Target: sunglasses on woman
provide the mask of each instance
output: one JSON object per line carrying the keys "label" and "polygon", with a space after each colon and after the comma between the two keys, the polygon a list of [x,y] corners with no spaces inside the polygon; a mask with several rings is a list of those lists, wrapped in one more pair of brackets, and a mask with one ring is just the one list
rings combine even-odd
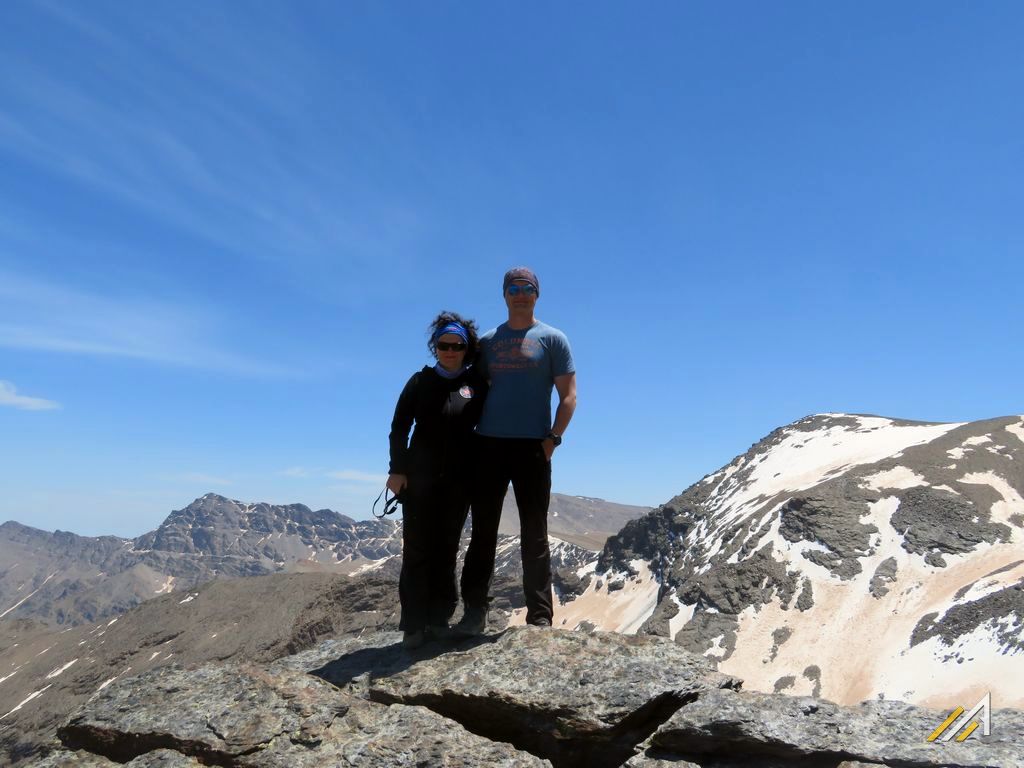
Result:
{"label": "sunglasses on woman", "polygon": [[435,345],[437,350],[442,351],[462,351],[466,350],[467,346],[464,342],[446,342],[438,341]]}
{"label": "sunglasses on woman", "polygon": [[509,296],[516,296],[520,293],[530,296],[537,294],[537,290],[533,285],[529,284],[521,286],[512,284],[506,289]]}

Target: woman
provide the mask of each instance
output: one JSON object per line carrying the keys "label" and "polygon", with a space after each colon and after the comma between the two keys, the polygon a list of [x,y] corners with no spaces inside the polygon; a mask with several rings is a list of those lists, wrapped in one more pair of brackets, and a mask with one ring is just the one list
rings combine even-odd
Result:
{"label": "woman", "polygon": [[[470,439],[481,413],[487,385],[473,365],[479,349],[476,324],[452,312],[441,312],[431,324],[428,348],[438,362],[413,374],[400,395],[391,426],[388,489],[401,496],[403,511],[403,560],[399,587],[404,647],[420,647],[428,636],[444,636],[457,603],[455,568],[461,532],[468,513],[470,474]],[[407,437],[415,422],[411,440]]]}

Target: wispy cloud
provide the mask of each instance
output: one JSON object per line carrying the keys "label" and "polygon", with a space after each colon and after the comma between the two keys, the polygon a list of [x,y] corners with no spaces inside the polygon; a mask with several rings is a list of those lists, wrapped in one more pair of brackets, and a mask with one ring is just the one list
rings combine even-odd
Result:
{"label": "wispy cloud", "polygon": [[11,382],[0,380],[0,406],[8,406],[23,410],[37,411],[58,409],[62,406],[57,402],[41,398],[27,396],[18,394],[16,388]]}
{"label": "wispy cloud", "polygon": [[[400,260],[420,222],[402,189],[378,189],[351,155],[336,150],[342,139],[395,155],[398,137],[381,138],[382,127],[396,122],[387,114],[373,115],[365,93],[359,92],[362,110],[346,117],[344,138],[332,124],[294,119],[308,108],[306,90],[325,87],[323,69],[292,11],[262,8],[241,45],[230,19],[217,18],[218,10],[175,11],[169,6],[163,14],[127,13],[103,20],[101,12],[85,18],[69,7],[47,2],[39,7],[72,31],[95,56],[57,64],[31,56],[0,56],[0,147],[29,162],[88,185],[238,255],[288,266],[321,266],[356,274],[379,265],[382,256]],[[88,86],[89,75],[101,75],[104,87]],[[78,65],[82,77],[70,77],[65,69]],[[287,131],[290,140],[281,144],[278,131]],[[99,59],[106,65],[93,72]]]}
{"label": "wispy cloud", "polygon": [[294,478],[308,478],[314,476],[317,472],[313,470],[304,467],[296,466],[294,467],[290,467],[280,472],[281,475]]}
{"label": "wispy cloud", "polygon": [[217,335],[218,319],[211,313],[196,306],[181,306],[153,297],[122,297],[101,295],[0,271],[0,347],[27,349],[76,354],[123,357],[159,363],[259,376],[294,375],[291,371],[248,358],[212,341]]}

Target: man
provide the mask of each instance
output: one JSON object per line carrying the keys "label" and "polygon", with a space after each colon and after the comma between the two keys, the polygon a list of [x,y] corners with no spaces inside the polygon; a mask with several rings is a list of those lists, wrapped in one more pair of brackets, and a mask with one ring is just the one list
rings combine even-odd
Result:
{"label": "man", "polygon": [[[576,402],[575,369],[567,337],[560,331],[535,319],[534,311],[541,290],[536,273],[524,266],[508,270],[503,279],[503,293],[509,320],[481,337],[480,365],[491,387],[477,428],[471,535],[460,584],[466,613],[455,629],[459,635],[476,636],[485,632],[499,523],[504,498],[511,481],[519,512],[527,625],[550,626],[552,622],[552,593],[547,523],[551,483],[551,459],[574,413]],[[551,417],[551,389],[558,390],[558,403],[553,423]]]}

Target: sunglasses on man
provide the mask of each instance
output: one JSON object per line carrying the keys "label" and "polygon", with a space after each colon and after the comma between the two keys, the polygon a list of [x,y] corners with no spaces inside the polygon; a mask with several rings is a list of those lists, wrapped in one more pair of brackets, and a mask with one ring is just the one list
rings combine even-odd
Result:
{"label": "sunglasses on man", "polygon": [[442,351],[462,351],[466,350],[467,346],[464,342],[448,342],[438,341],[435,345],[437,350]]}
{"label": "sunglasses on man", "polygon": [[537,294],[537,289],[531,284],[524,285],[522,286],[511,284],[506,289],[508,295],[513,297],[522,293],[528,296],[532,296]]}

